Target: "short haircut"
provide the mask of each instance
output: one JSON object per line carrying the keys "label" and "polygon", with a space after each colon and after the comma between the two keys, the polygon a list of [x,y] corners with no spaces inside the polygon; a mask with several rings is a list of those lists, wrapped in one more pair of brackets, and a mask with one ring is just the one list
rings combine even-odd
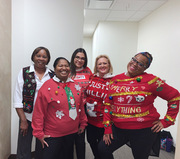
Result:
{"label": "short haircut", "polygon": [[107,73],[113,73],[113,68],[110,61],[109,57],[106,55],[98,55],[100,56],[96,57],[94,69],[94,73],[97,73],[98,72],[97,67],[97,63],[100,58],[106,58],[108,60],[109,66],[109,72]]}
{"label": "short haircut", "polygon": [[40,46],[42,47],[37,47],[33,52],[31,56],[31,59],[34,63],[34,56],[41,50],[45,50],[46,53],[48,58],[47,65],[49,63],[51,56],[50,58],[50,53],[48,49],[44,47]]}
{"label": "short haircut", "polygon": [[152,55],[148,52],[140,52],[135,55],[136,57],[139,53],[140,54],[146,57],[148,61],[146,69],[147,68],[149,68],[151,64],[153,59]]}
{"label": "short haircut", "polygon": [[66,60],[69,66],[70,66],[70,63],[66,58],[62,57],[57,57],[59,58],[55,58],[57,59],[55,60],[53,65],[54,69],[55,69],[57,65],[60,60]]}

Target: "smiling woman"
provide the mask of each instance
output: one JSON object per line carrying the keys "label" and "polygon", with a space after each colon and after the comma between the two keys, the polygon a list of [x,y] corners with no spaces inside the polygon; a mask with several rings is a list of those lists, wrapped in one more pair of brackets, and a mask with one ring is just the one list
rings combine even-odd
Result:
{"label": "smiling woman", "polygon": [[[158,77],[154,75],[146,73],[145,71],[150,65],[153,59],[151,54],[147,52],[140,52],[133,57],[127,66],[127,72],[120,74],[116,76],[111,80],[108,93],[104,104],[106,107],[104,113],[104,121],[103,121],[105,130],[103,139],[99,145],[99,149],[102,159],[112,159],[114,158],[112,153],[119,148],[128,143],[130,143],[131,148],[133,153],[134,159],[148,159],[149,155],[159,156],[160,144],[160,131],[164,128],[166,128],[174,124],[177,114],[179,110],[179,105],[180,95],[178,91],[174,88],[170,86]],[[154,101],[158,96],[167,101],[167,106],[168,108],[166,114],[163,119],[160,119],[160,115],[157,111],[154,105]]]}
{"label": "smiling woman", "polygon": [[[85,49],[81,48],[77,48],[73,53],[71,59],[71,76],[74,81],[78,83],[79,86],[83,89],[84,95],[84,102],[83,100],[84,104],[86,99],[86,93],[85,95],[86,89],[89,83],[89,79],[92,73],[90,69],[87,66],[88,60],[87,55]],[[77,159],[85,159],[85,132],[80,129],[76,135],[75,139],[75,143],[76,153]]]}
{"label": "smiling woman", "polygon": [[55,61],[53,67],[54,65],[54,70],[56,75],[61,81],[66,82],[67,79],[69,75],[70,71],[70,65],[69,60],[68,62],[65,58],[61,57],[59,59],[58,57]]}
{"label": "smiling woman", "polygon": [[136,55],[131,60],[128,64],[127,67],[127,76],[132,77],[137,76],[143,74],[143,73],[150,65],[152,61],[152,56],[146,52],[141,52],[143,53],[140,53]]}
{"label": "smiling woman", "polygon": [[98,150],[98,145],[100,141],[103,136],[104,130],[102,120],[103,122],[103,115],[104,109],[103,102],[106,96],[107,96],[108,88],[109,83],[113,76],[112,73],[113,69],[109,58],[107,55],[101,55],[96,58],[95,62],[94,73],[90,78],[89,86],[87,88],[87,99],[86,106],[88,117],[87,136],[87,140],[90,145],[92,151],[94,156],[94,158],[100,158]]}
{"label": "smiling woman", "polygon": [[[31,59],[34,63],[33,65],[23,68],[20,72],[18,76],[18,77],[14,94],[14,107],[15,107],[18,114],[20,120],[19,125],[18,145],[17,150],[17,158],[21,158],[26,159],[31,158],[31,154],[32,132],[32,126],[31,128],[32,114],[37,95],[37,93],[44,82],[48,80],[54,76],[54,72],[47,68],[46,65],[49,63],[50,59],[50,53],[48,49],[44,47],[39,47],[34,50],[32,54]],[[39,143],[37,139],[36,141],[36,153],[38,148]],[[38,155],[37,153],[36,156]]]}
{"label": "smiling woman", "polygon": [[55,76],[51,79],[44,83],[44,84],[39,91],[38,94],[33,115],[32,124],[33,131],[33,135],[41,141],[43,149],[42,154],[41,153],[43,159],[52,159],[59,158],[73,159],[73,149],[74,139],[76,134],[79,130],[84,131],[85,127],[87,124],[87,118],[85,114],[84,108],[83,97],[83,91],[80,86],[73,81],[69,76],[70,70],[70,64],[68,60],[63,57],[58,57],[55,61],[53,65],[54,66]]}

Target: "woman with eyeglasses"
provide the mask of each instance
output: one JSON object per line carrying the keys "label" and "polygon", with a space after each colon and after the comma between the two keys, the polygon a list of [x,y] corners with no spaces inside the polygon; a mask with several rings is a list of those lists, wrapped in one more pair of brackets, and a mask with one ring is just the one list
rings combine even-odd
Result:
{"label": "woman with eyeglasses", "polygon": [[[79,87],[83,89],[84,93],[85,93],[87,85],[89,84],[89,79],[92,73],[90,69],[87,66],[88,61],[86,51],[82,48],[77,48],[73,53],[71,59],[71,76],[74,81],[78,83]],[[79,130],[77,134],[76,135],[75,140],[75,144],[77,159],[85,159],[85,132],[80,127]],[[84,95],[84,99],[83,102],[85,106],[85,102],[86,98]]]}
{"label": "woman with eyeglasses", "polygon": [[[110,85],[109,91],[104,103],[106,106],[104,113],[104,125],[105,131],[103,139],[99,145],[99,151],[103,159],[113,159],[112,153],[119,148],[125,144],[129,143],[133,153],[134,159],[148,159],[151,150],[153,150],[154,155],[159,155],[160,143],[160,131],[164,128],[166,128],[174,124],[177,114],[179,110],[179,105],[180,95],[178,91],[174,88],[165,83],[164,81],[155,75],[146,73],[145,71],[150,65],[152,61],[152,55],[147,52],[140,52],[133,57],[127,66],[127,72],[120,74],[116,76],[111,80]],[[163,119],[159,119],[160,115],[154,106],[154,101],[157,96],[167,101],[167,112]]]}
{"label": "woman with eyeglasses", "polygon": [[86,102],[87,100],[86,107],[87,114],[88,120],[88,126],[86,127],[87,133],[87,140],[90,145],[92,151],[95,159],[100,159],[100,158],[98,150],[98,145],[102,138],[104,133],[103,117],[104,107],[103,102],[106,96],[107,96],[109,84],[110,81],[114,75],[112,75],[113,70],[109,57],[106,55],[100,55],[95,59],[94,73],[90,78],[90,82],[88,86],[86,91],[87,95]]}

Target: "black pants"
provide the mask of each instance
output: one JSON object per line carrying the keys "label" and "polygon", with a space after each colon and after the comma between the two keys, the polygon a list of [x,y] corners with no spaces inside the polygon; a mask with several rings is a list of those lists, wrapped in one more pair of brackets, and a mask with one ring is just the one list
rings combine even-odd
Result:
{"label": "black pants", "polygon": [[157,133],[153,133],[151,130],[151,128],[140,129],[134,130],[120,129],[114,126],[113,127],[113,135],[114,139],[112,141],[111,139],[111,144],[109,146],[104,143],[104,141],[101,141],[99,144],[99,151],[101,158],[106,159],[114,159],[113,155],[112,153],[119,148],[128,142],[130,142],[131,147],[134,158],[135,159],[148,159],[149,155],[153,145],[153,144],[155,137],[156,139]]}
{"label": "black pants", "polygon": [[98,150],[98,145],[102,138],[104,133],[104,128],[102,128],[96,127],[90,124],[88,124],[87,128],[86,126],[87,134],[87,140],[90,145],[92,151],[95,158],[96,159],[100,159],[100,156]]}
{"label": "black pants", "polygon": [[32,137],[33,137],[32,132],[31,122],[30,121],[26,121],[28,122],[28,130],[26,135],[24,137],[22,133],[21,134],[20,125],[20,121],[19,124],[19,131],[18,138],[17,153],[17,159],[31,159],[31,153]]}
{"label": "black pants", "polygon": [[54,137],[47,138],[45,139],[49,146],[50,147],[45,146],[45,148],[43,150],[43,155],[42,153],[43,159],[73,159],[73,148],[75,136],[75,134],[71,134],[66,136],[61,137],[57,137],[53,138]]}
{"label": "black pants", "polygon": [[42,145],[39,139],[36,138],[35,152],[35,159],[43,159],[42,153],[43,155],[43,150]]}
{"label": "black pants", "polygon": [[76,151],[77,159],[85,159],[85,130],[84,132],[80,134],[76,134],[75,137],[75,145]]}
{"label": "black pants", "polygon": [[[21,132],[20,127],[19,127],[18,143],[17,150],[17,159],[30,159],[32,158],[31,154],[32,140],[33,136],[32,134],[33,128],[32,130],[31,122],[27,120],[28,124],[28,130],[27,135],[23,136]],[[42,152],[43,150],[41,142],[36,138],[35,147],[35,159],[43,159],[42,156]],[[19,125],[20,126],[20,122]]]}

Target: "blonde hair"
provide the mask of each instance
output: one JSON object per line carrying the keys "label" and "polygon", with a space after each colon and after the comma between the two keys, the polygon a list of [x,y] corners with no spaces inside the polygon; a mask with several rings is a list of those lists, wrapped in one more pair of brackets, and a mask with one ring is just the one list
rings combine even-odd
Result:
{"label": "blonde hair", "polygon": [[110,61],[109,57],[106,55],[98,55],[100,56],[96,57],[94,69],[94,72],[95,74],[98,73],[97,66],[97,61],[101,58],[106,58],[108,60],[109,66],[109,72],[107,73],[113,73],[113,68]]}

